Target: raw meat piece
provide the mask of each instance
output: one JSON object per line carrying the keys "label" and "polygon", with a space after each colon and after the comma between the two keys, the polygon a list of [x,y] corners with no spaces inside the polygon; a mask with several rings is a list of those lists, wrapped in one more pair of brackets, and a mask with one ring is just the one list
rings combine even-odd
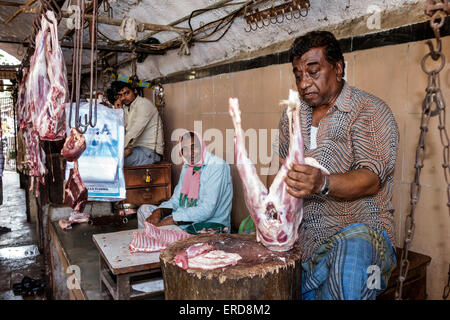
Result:
{"label": "raw meat piece", "polygon": [[245,148],[245,143],[241,125],[240,111],[237,99],[229,98],[229,111],[235,127],[235,162],[243,185],[245,202],[257,229],[257,239],[270,250],[277,251],[287,251],[292,248],[298,236],[297,232],[303,215],[302,199],[291,196],[287,191],[284,180],[292,163],[307,164],[320,168],[325,174],[329,174],[328,170],[319,165],[315,160],[310,158],[304,159],[304,148],[303,139],[300,128],[299,117],[300,102],[298,92],[290,90],[289,100],[281,102],[288,105],[287,115],[289,119],[290,139],[289,152],[284,163],[277,174],[268,192],[266,187],[260,180],[254,166],[248,157]]}
{"label": "raw meat piece", "polygon": [[65,185],[64,204],[70,206],[75,211],[79,213],[83,211],[87,202],[88,198],[88,191],[83,182],[79,173],[77,164],[70,171],[68,180]]}
{"label": "raw meat piece", "polygon": [[72,228],[72,224],[77,223],[81,223],[88,222],[90,218],[89,214],[81,213],[74,211],[72,211],[70,215],[69,220],[65,220],[63,219],[59,220],[59,225],[63,230],[70,229]]}
{"label": "raw meat piece", "polygon": [[17,116],[20,129],[24,130],[27,126],[27,124],[25,120],[25,116],[27,104],[26,95],[27,90],[26,89],[26,85],[28,77],[28,68],[24,67],[22,71],[22,79],[18,89],[17,108],[18,111]]}
{"label": "raw meat piece", "polygon": [[66,160],[70,162],[74,161],[79,158],[86,148],[86,144],[84,135],[79,133],[76,128],[71,128],[70,132],[69,137],[67,137],[62,150],[61,149],[61,154]]}
{"label": "raw meat piece", "polygon": [[213,250],[201,255],[199,255],[188,260],[188,268],[195,269],[199,269],[210,270],[218,268],[223,268],[223,267],[235,265],[242,257],[238,254],[234,253],[230,253],[220,250]]}
{"label": "raw meat piece", "polygon": [[71,212],[69,220],[60,220],[59,224],[62,229],[70,229],[72,223],[80,223],[89,221],[89,214],[82,213],[86,205],[88,198],[88,191],[82,180],[81,176],[78,169],[78,159],[86,148],[85,137],[74,128],[71,128],[70,134],[66,139],[61,153],[66,160],[74,163],[74,167],[70,169],[68,181],[65,183],[64,204],[72,207],[73,211]]}
{"label": "raw meat piece", "polygon": [[234,265],[242,258],[239,254],[233,253],[229,253],[222,250],[215,250],[215,247],[206,243],[198,243],[189,247],[181,253],[177,254],[174,258],[174,262],[180,267],[184,269],[199,269],[210,270],[218,268],[227,266]]}
{"label": "raw meat piece", "polygon": [[189,247],[184,251],[181,253],[176,255],[174,259],[174,261],[176,264],[184,269],[188,269],[188,259],[189,259],[215,249],[215,247],[206,243],[198,243]]}
{"label": "raw meat piece", "polygon": [[160,229],[153,225],[147,222],[144,222],[145,228],[142,232],[134,232],[132,241],[129,245],[129,248],[132,253],[137,252],[150,252],[161,251],[168,247],[172,243],[193,236],[183,231],[172,230],[168,229]]}
{"label": "raw meat piece", "polygon": [[35,191],[36,197],[39,197],[39,188],[40,184],[44,185],[45,183],[44,176],[48,173],[45,164],[46,158],[45,153],[39,144],[39,137],[36,131],[28,127],[23,131],[25,143],[27,151],[25,158],[26,165],[28,166],[29,172],[31,179],[30,187],[30,191],[33,191],[34,183],[36,180],[36,189]]}

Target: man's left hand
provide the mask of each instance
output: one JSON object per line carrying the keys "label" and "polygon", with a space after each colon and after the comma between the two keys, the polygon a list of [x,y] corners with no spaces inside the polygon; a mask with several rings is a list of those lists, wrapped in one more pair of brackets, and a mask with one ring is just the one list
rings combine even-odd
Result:
{"label": "man's left hand", "polygon": [[171,216],[167,218],[164,218],[166,219],[160,221],[157,225],[158,227],[168,225],[174,225],[175,223],[175,221],[174,221],[172,216]]}
{"label": "man's left hand", "polygon": [[298,198],[302,198],[309,195],[320,193],[322,187],[324,183],[324,175],[320,169],[308,165],[302,164],[293,164],[288,172],[287,177],[284,179],[288,187],[287,190],[289,194],[293,196]]}
{"label": "man's left hand", "polygon": [[132,149],[126,148],[124,151],[124,156],[125,158],[129,156],[132,152]]}

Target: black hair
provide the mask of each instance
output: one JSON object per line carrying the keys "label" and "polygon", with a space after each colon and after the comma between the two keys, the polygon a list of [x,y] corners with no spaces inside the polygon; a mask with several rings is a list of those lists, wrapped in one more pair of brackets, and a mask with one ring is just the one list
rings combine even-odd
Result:
{"label": "black hair", "polygon": [[116,94],[126,87],[130,89],[132,91],[136,90],[132,83],[129,83],[121,81],[113,81],[110,87],[112,91]]}
{"label": "black hair", "polygon": [[115,101],[118,99],[118,95],[112,88],[108,88],[106,91],[106,95],[107,99],[110,103],[114,105]]}
{"label": "black hair", "polygon": [[342,69],[343,67],[342,78],[345,74],[345,67],[344,58],[338,41],[332,33],[327,31],[311,31],[302,36],[296,38],[291,48],[290,55],[290,61],[293,62],[294,57],[300,57],[308,51],[313,48],[323,47],[325,52],[325,57],[328,62],[334,66],[336,66],[339,61],[342,61]]}

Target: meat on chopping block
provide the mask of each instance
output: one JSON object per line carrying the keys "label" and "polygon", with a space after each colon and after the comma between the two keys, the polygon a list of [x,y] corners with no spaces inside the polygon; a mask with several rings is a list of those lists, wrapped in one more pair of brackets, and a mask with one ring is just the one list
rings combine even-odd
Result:
{"label": "meat on chopping block", "polygon": [[[198,235],[173,243],[160,254],[160,262],[163,276],[166,300],[187,300],[191,299],[214,300],[222,299],[226,300],[273,299],[277,300],[292,299],[296,300],[301,298],[301,249],[296,245],[288,252],[276,252],[270,250],[257,241],[255,235],[233,234],[213,234],[209,235]],[[219,266],[208,269],[206,264],[213,266],[214,261],[221,263],[226,256],[225,254],[229,254],[228,258],[235,256],[235,262],[224,266]],[[185,268],[181,267],[180,255],[186,254],[188,265],[190,255],[195,265]]]}
{"label": "meat on chopping block", "polygon": [[242,127],[238,99],[229,98],[229,112],[233,120],[235,131],[235,161],[243,186],[245,202],[257,229],[257,239],[272,251],[286,251],[291,249],[298,237],[297,231],[303,216],[303,207],[302,199],[291,196],[287,191],[287,186],[284,180],[292,163],[307,164],[320,168],[324,173],[329,175],[328,170],[321,166],[314,158],[304,158],[304,145],[300,127],[299,115],[300,103],[298,92],[290,90],[289,100],[281,102],[288,106],[287,113],[289,120],[290,139],[289,152],[283,164],[268,191],[257,175],[256,168],[247,155]]}
{"label": "meat on chopping block", "polygon": [[69,135],[66,139],[61,154],[68,162],[74,162],[74,167],[70,171],[68,180],[66,183],[64,193],[64,204],[69,206],[73,209],[68,220],[63,219],[59,221],[59,225],[63,230],[70,229],[73,223],[79,223],[88,222],[90,217],[89,214],[82,213],[85,207],[88,199],[88,191],[82,180],[81,176],[78,169],[78,159],[86,148],[85,137],[74,128],[72,128]]}

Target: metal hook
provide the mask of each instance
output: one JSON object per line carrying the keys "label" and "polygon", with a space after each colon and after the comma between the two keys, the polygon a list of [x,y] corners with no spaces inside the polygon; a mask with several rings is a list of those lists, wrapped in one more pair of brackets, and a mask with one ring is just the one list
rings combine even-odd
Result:
{"label": "metal hook", "polygon": [[[274,12],[275,16],[274,14],[273,18],[271,14],[270,17],[270,21],[272,24],[276,24],[277,22],[277,14],[278,13]],[[275,18],[275,20],[272,19]]]}
{"label": "metal hook", "polygon": [[266,25],[264,21],[266,20],[264,18],[262,19],[263,25],[267,27],[268,26],[271,24],[270,20],[270,16],[268,13],[266,16],[268,22]]}
{"label": "metal hook", "polygon": [[[284,22],[284,12],[282,15],[278,14],[276,18],[276,22],[280,24]],[[278,16],[281,16],[281,21],[279,21]]]}
{"label": "metal hook", "polygon": [[244,31],[247,32],[251,32],[252,30],[251,26],[247,21],[247,24],[249,27],[248,31],[244,26]]}
{"label": "metal hook", "polygon": [[[307,16],[309,11],[308,8],[301,8],[300,7],[299,12],[302,17],[306,17]],[[303,16],[302,12],[306,12],[305,13]]]}
{"label": "metal hook", "polygon": [[[293,19],[293,10],[291,6],[289,9],[289,12],[285,14],[286,21],[287,20],[289,21]],[[288,18],[288,13],[290,13],[290,18]]]}
{"label": "metal hook", "polygon": [[264,28],[264,23],[262,19],[262,24],[260,25],[257,23],[261,21],[257,20],[256,21],[256,26],[261,29]]}

